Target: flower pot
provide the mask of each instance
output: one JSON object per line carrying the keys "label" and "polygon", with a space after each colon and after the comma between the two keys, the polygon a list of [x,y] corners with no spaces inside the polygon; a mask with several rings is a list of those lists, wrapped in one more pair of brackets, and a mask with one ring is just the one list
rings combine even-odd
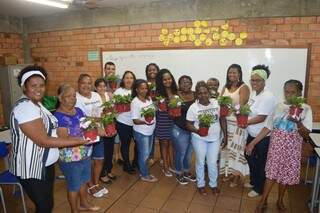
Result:
{"label": "flower pot", "polygon": [[105,127],[104,127],[106,135],[111,136],[115,135],[117,132],[116,128],[115,123],[112,123],[105,125]]}
{"label": "flower pot", "polygon": [[83,136],[85,140],[88,140],[93,141],[97,140],[98,134],[98,130],[96,129],[92,129],[90,130],[84,130],[83,132]]}
{"label": "flower pot", "polygon": [[163,111],[161,112],[167,111],[167,106],[165,101],[163,102],[158,102],[158,105],[159,111]]}
{"label": "flower pot", "polygon": [[125,104],[119,103],[117,104],[115,104],[115,108],[117,112],[118,113],[129,112],[130,110],[130,103]]}
{"label": "flower pot", "polygon": [[220,106],[220,115],[221,117],[225,117],[229,115],[229,107],[225,105],[221,105],[223,106]]}
{"label": "flower pot", "polygon": [[237,123],[239,127],[245,127],[247,125],[248,119],[248,115],[238,115],[236,116],[237,120]]}
{"label": "flower pot", "polygon": [[205,127],[201,126],[199,128],[199,135],[202,137],[204,137],[208,135],[209,127]]}
{"label": "flower pot", "polygon": [[144,116],[146,122],[148,123],[152,123],[152,122],[154,118],[154,116]]}
{"label": "flower pot", "polygon": [[302,108],[293,106],[290,106],[289,114],[292,118],[297,119],[299,119],[301,114],[303,110]]}
{"label": "flower pot", "polygon": [[174,108],[169,108],[169,115],[172,117],[177,117],[181,116],[181,107],[176,107]]}
{"label": "flower pot", "polygon": [[111,90],[115,91],[117,87],[117,82],[115,81],[109,81],[108,83]]}

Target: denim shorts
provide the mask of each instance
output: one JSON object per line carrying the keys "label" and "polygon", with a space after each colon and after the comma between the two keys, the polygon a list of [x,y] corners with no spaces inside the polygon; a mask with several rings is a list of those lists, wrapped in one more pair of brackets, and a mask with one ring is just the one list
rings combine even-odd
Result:
{"label": "denim shorts", "polygon": [[97,160],[103,160],[104,158],[104,141],[102,140],[100,140],[100,142],[93,144],[92,155],[91,154],[92,158],[92,159]]}
{"label": "denim shorts", "polygon": [[66,179],[66,180],[68,191],[73,191],[71,192],[79,191],[81,186],[82,185],[90,181],[91,175],[91,161],[89,157],[79,161],[69,162],[63,162],[61,161],[59,162],[60,168]]}

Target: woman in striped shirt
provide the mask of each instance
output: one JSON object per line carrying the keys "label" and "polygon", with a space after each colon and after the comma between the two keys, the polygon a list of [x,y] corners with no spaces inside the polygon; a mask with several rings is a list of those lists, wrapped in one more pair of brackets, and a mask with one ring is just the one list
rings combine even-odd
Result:
{"label": "woman in striped shirt", "polygon": [[35,205],[37,213],[47,213],[52,211],[53,205],[53,187],[55,175],[54,174],[54,164],[59,158],[59,154],[58,147],[65,147],[83,145],[86,141],[79,139],[62,139],[56,137],[56,133],[57,121],[53,115],[46,109],[42,106],[41,101],[45,93],[47,74],[44,68],[37,66],[29,66],[20,71],[18,78],[18,83],[23,90],[23,95],[16,103],[12,111],[10,118],[10,124],[12,139],[12,152],[10,160],[10,172],[17,176],[29,197]]}

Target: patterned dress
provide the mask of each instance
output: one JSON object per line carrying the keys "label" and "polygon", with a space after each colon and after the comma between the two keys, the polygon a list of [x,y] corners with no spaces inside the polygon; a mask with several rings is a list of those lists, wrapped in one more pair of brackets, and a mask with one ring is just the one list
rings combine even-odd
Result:
{"label": "patterned dress", "polygon": [[[299,184],[300,180],[301,158],[301,151],[302,147],[303,139],[298,132],[297,125],[293,122],[287,119],[288,112],[289,110],[289,106],[282,103],[276,107],[273,116],[269,117],[266,124],[267,128],[271,129],[273,128],[269,147],[266,165],[266,177],[277,182],[281,184],[288,185],[292,185]],[[303,125],[311,130],[312,126],[312,114],[311,109],[306,103],[303,107],[303,112],[301,117]]]}
{"label": "patterned dress", "polygon": [[171,136],[171,130],[173,125],[173,121],[172,120],[169,116],[168,111],[162,112],[158,110],[157,112],[156,123],[156,137],[160,140],[170,140]]}
{"label": "patterned dress", "polygon": [[[231,114],[226,117],[227,123],[228,145],[223,151],[221,149],[219,167],[220,165],[219,173],[226,176],[236,171],[240,172],[244,176],[249,175],[249,167],[244,155],[244,151],[246,144],[246,139],[248,134],[246,129],[238,128],[236,118],[233,114]],[[229,96],[233,99],[233,104],[239,104],[240,94],[240,88],[246,84],[242,84],[236,91],[230,92],[226,87],[223,96]]]}

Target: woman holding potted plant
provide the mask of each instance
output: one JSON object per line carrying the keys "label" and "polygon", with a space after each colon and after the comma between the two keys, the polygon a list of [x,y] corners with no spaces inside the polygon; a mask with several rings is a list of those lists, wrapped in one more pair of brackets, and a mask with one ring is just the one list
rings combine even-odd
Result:
{"label": "woman holding potted plant", "polygon": [[230,187],[236,187],[241,178],[249,175],[249,168],[246,160],[244,154],[244,149],[245,149],[247,133],[245,129],[238,127],[237,122],[236,116],[232,113],[231,106],[238,105],[245,105],[248,101],[250,93],[249,88],[242,80],[242,70],[240,65],[236,64],[231,64],[227,70],[226,83],[222,90],[221,95],[219,99],[221,116],[226,116],[227,121],[228,141],[228,145],[222,149],[221,153],[220,162],[220,174],[224,175],[223,181],[226,182],[231,180]]}
{"label": "woman holding potted plant", "polygon": [[249,197],[255,197],[263,193],[263,187],[265,180],[265,166],[267,157],[267,153],[270,139],[270,136],[265,136],[261,142],[257,144],[251,144],[251,142],[258,134],[263,128],[265,119],[272,113],[277,102],[275,96],[265,87],[266,81],[270,74],[269,68],[264,65],[257,65],[252,68],[250,83],[253,91],[250,97],[249,104],[250,108],[250,112],[247,124],[244,124],[243,127],[247,126],[248,135],[247,142],[247,146],[251,147],[252,151],[251,155],[245,155],[249,165],[250,171],[250,183],[252,186],[252,190],[248,194]]}
{"label": "woman holding potted plant", "polygon": [[[150,97],[151,97],[153,101],[156,101],[156,78],[157,74],[159,71],[160,70],[158,65],[155,63],[151,63],[147,65],[146,68],[145,72],[148,83],[148,85],[150,92]],[[152,165],[154,162],[154,151],[155,137],[153,137],[152,147],[149,158],[149,163]]]}
{"label": "woman holding potted plant", "polygon": [[[100,118],[101,114],[100,105],[101,107],[101,99],[98,93],[92,91],[92,79],[90,75],[86,74],[80,74],[78,81],[78,91],[76,94],[77,99],[76,106],[82,110],[85,114],[87,116],[91,118]],[[99,180],[104,158],[104,145],[102,141],[97,143],[93,144],[93,148],[91,156],[93,160],[93,164],[91,181],[89,183],[89,188],[88,192],[95,197],[100,197],[108,191],[100,184],[99,185]],[[105,135],[104,131],[98,131],[101,136]]]}
{"label": "woman holding potted plant", "polygon": [[[168,111],[162,111],[158,110],[157,112],[156,135],[159,140],[161,155],[163,159],[163,172],[166,177],[172,177],[173,175],[169,169],[171,166],[171,148],[170,144],[171,136],[172,120],[169,116]],[[174,98],[177,94],[177,85],[173,76],[168,69],[161,69],[157,75],[156,80],[156,86],[157,96],[161,96],[164,97],[166,102]]]}
{"label": "woman holding potted plant", "polygon": [[[284,91],[285,101],[277,104],[271,116],[268,116],[267,120],[264,124],[264,128],[260,132],[251,142],[247,147],[246,151],[248,155],[252,155],[253,148],[263,141],[266,136],[271,132],[271,138],[267,156],[267,160],[265,169],[266,173],[266,180],[264,187],[263,194],[259,204],[256,209],[257,213],[263,212],[267,205],[268,196],[273,186],[277,182],[279,185],[277,207],[280,212],[285,212],[286,209],[283,202],[284,195],[289,186],[299,184],[300,180],[301,158],[302,144],[305,138],[306,140],[312,128],[312,111],[310,106],[304,103],[301,97],[298,102],[296,98],[302,96],[303,84],[297,80],[288,80],[284,85]],[[290,109],[292,106],[292,99],[296,99],[293,104],[301,104],[302,111],[299,117],[295,117],[290,113]],[[255,144],[250,146],[250,144]]]}
{"label": "woman holding potted plant", "polygon": [[[199,81],[196,86],[196,101],[190,107],[187,113],[186,119],[187,121],[187,128],[192,132],[191,136],[191,140],[196,156],[196,173],[197,185],[200,195],[207,195],[205,187],[205,179],[204,164],[207,162],[209,180],[209,185],[213,193],[216,194],[220,192],[217,186],[218,171],[217,164],[221,141],[220,134],[222,129],[224,137],[223,138],[223,143],[227,143],[226,118],[219,116],[219,106],[216,99],[210,99],[210,94],[208,86],[204,81]],[[208,133],[202,131],[200,127],[209,126]]]}
{"label": "woman holding potted plant", "polygon": [[155,128],[155,108],[151,98],[149,96],[149,91],[147,81],[140,79],[135,81],[132,91],[132,95],[133,99],[131,105],[131,115],[133,122],[133,132],[135,140],[137,145],[138,157],[138,164],[142,182],[143,181],[150,182],[155,182],[158,180],[151,174],[149,174],[148,167],[148,159],[150,152],[152,148],[153,137],[153,133]]}
{"label": "woman holding potted plant", "polygon": [[[136,172],[135,171],[131,163],[130,164],[129,153],[131,140],[133,139],[133,122],[132,122],[130,110],[129,111],[118,113],[116,120],[117,120],[116,125],[119,136],[121,143],[121,154],[124,162],[123,167],[123,171],[124,171],[130,174],[134,174]],[[133,72],[129,71],[127,71],[123,74],[120,86],[114,93],[114,97],[116,94],[119,98],[119,96],[124,97],[131,97],[131,93],[133,84],[136,78]]]}
{"label": "woman holding potted plant", "polygon": [[[78,210],[86,210],[97,211],[101,208],[95,207],[90,205],[87,199],[87,188],[86,184],[90,181],[91,171],[91,162],[90,158],[92,150],[92,145],[83,145],[79,146],[67,147],[59,150],[60,154],[60,160],[59,165],[66,179],[68,192],[68,199],[72,212],[78,212]],[[85,116],[80,108],[75,107],[76,101],[76,91],[69,85],[63,85],[59,87],[58,92],[59,106],[57,110],[54,114],[58,121],[57,135],[61,138],[82,138],[81,121]],[[78,208],[78,198],[81,202]]]}
{"label": "woman holding potted plant", "polygon": [[[108,184],[112,183],[112,179],[113,180],[117,179],[115,175],[111,173],[111,169],[113,166],[112,160],[113,158],[115,139],[116,132],[109,133],[105,131],[106,135],[100,138],[101,144],[98,145],[101,146],[101,150],[104,150],[104,156],[100,158],[97,158],[94,164],[96,163],[97,165],[93,167],[96,168],[96,173],[101,175],[94,175],[95,178],[99,178],[100,176],[100,180],[105,183]],[[111,117],[111,121],[113,121],[114,116],[106,115],[109,114],[104,112],[106,112],[106,108],[101,107],[105,104],[110,103],[110,97],[108,92],[107,94],[107,88],[105,80],[102,78],[100,78],[96,80],[94,84],[96,92],[99,94],[100,98],[100,102],[99,113],[102,118],[104,122],[103,125],[107,124],[106,123],[106,120]],[[96,185],[99,180],[95,179],[93,183],[90,184],[95,185]]]}
{"label": "woman holding potted plant", "polygon": [[190,76],[185,75],[180,77],[178,81],[179,89],[178,93],[180,98],[184,101],[181,107],[181,116],[173,119],[174,124],[171,131],[171,137],[173,146],[175,153],[175,160],[176,180],[182,185],[188,184],[188,181],[196,182],[196,178],[190,172],[190,168],[192,153],[191,135],[190,131],[186,128],[186,115],[189,108],[194,102],[195,98],[195,93],[191,90],[192,86],[192,80]]}

